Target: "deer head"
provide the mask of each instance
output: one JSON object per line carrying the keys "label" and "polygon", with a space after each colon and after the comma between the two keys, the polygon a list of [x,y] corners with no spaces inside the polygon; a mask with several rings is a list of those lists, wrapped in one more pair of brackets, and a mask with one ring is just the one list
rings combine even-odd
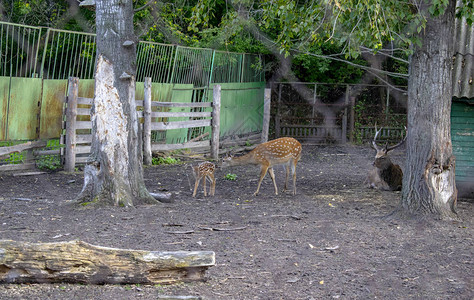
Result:
{"label": "deer head", "polygon": [[382,130],[381,127],[378,131],[376,125],[375,127],[376,133],[372,142],[373,147],[377,151],[373,165],[375,167],[370,171],[367,179],[370,187],[375,188],[386,190],[397,190],[401,189],[403,174],[401,167],[397,165],[392,163],[387,153],[397,148],[402,145],[405,141],[407,136],[401,141],[395,145],[389,147],[387,142],[384,147],[377,145],[376,141]]}
{"label": "deer head", "polygon": [[382,130],[382,128],[381,127],[378,131],[377,129],[377,125],[375,125],[375,128],[376,132],[374,138],[372,142],[373,147],[377,152],[375,156],[375,160],[373,164],[375,166],[383,169],[391,165],[392,163],[388,155],[388,152],[393,150],[401,146],[405,142],[406,138],[406,137],[401,141],[395,145],[391,146],[388,146],[388,142],[382,147],[378,145],[377,145],[376,141]]}

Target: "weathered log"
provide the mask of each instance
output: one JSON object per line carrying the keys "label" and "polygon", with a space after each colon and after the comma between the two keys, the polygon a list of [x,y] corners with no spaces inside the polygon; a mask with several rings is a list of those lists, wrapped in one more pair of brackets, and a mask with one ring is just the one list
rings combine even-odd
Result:
{"label": "weathered log", "polygon": [[0,283],[50,283],[61,282],[95,284],[169,284],[179,282],[203,280],[206,269],[215,264],[215,253],[211,251],[181,251],[171,252],[136,250],[111,248],[92,245],[81,241],[75,241],[51,243],[32,243],[8,240],[0,240]]}
{"label": "weathered log", "polygon": [[25,150],[36,148],[41,148],[46,147],[47,143],[47,141],[40,140],[38,141],[30,141],[25,143],[12,146],[4,147],[0,147],[0,158],[1,158],[8,155],[12,153],[19,153]]}
{"label": "weathered log", "polygon": [[172,203],[174,202],[173,195],[172,193],[166,192],[158,192],[154,193],[150,192],[150,195],[157,200],[163,203]]}

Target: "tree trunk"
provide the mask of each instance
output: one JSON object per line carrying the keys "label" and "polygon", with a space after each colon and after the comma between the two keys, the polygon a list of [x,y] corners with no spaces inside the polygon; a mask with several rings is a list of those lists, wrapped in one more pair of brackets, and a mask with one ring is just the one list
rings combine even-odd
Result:
{"label": "tree trunk", "polygon": [[133,11],[132,0],[96,0],[97,61],[95,75],[95,93],[91,115],[93,127],[92,132],[92,144],[91,155],[84,171],[84,187],[78,198],[78,202],[89,202],[122,206],[132,206],[137,203],[158,203],[147,191],[143,180],[142,152],[139,146],[138,121],[135,100],[136,48],[137,40],[133,31]]}
{"label": "tree trunk", "polygon": [[444,15],[437,17],[429,16],[425,29],[421,31],[422,46],[416,49],[411,59],[408,89],[408,122],[407,157],[403,182],[401,205],[402,211],[417,215],[428,215],[443,219],[457,219],[456,209],[457,191],[455,185],[455,159],[452,152],[450,116],[452,96],[452,69],[454,22],[454,11],[455,1],[450,0]]}

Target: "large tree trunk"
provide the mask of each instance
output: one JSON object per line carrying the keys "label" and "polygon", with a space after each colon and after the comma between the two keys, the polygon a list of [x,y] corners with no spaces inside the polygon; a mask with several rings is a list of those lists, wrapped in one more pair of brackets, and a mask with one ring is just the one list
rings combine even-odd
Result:
{"label": "large tree trunk", "polygon": [[146,189],[143,178],[142,153],[140,148],[138,123],[135,100],[136,48],[136,38],[133,31],[133,11],[132,0],[96,0],[97,62],[95,76],[95,93],[92,111],[93,137],[91,155],[84,172],[85,180],[83,190],[78,197],[78,201],[110,204],[122,206],[131,206],[135,203],[157,203]]}
{"label": "large tree trunk", "polygon": [[436,218],[449,219],[457,219],[456,209],[457,191],[455,185],[455,159],[452,152],[450,116],[452,96],[452,68],[455,1],[450,0],[447,10],[442,16],[436,17],[428,16],[426,28],[421,32],[422,46],[416,49],[411,59],[408,89],[408,122],[407,155],[403,184],[401,205],[402,211],[417,215],[431,215]]}

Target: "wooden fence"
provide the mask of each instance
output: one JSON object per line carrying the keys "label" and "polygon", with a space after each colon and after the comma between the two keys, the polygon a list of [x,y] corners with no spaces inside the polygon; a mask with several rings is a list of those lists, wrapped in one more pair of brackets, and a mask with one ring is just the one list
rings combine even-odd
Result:
{"label": "wooden fence", "polygon": [[[159,102],[151,100],[151,78],[146,78],[144,84],[144,100],[136,100],[138,118],[143,121],[143,128],[142,132],[143,142],[144,164],[151,164],[153,151],[167,151],[181,149],[208,148],[213,159],[217,159],[219,154],[220,138],[220,121],[221,85],[216,85],[213,89],[213,102]],[[77,163],[86,163],[91,150],[92,134],[92,123],[90,119],[90,111],[93,99],[89,98],[78,97],[77,87],[79,82],[78,78],[70,78],[66,106],[65,135],[60,138],[65,145],[63,150],[65,171],[69,172],[73,171]],[[176,144],[152,143],[151,134],[153,130],[163,131],[175,129],[187,129],[197,127],[210,127],[210,131],[186,142]],[[268,138],[268,132],[270,116],[270,89],[265,91],[264,121],[260,141],[265,142]],[[164,111],[178,107],[190,109],[186,112],[176,112]],[[190,120],[170,121],[170,118],[187,118]],[[192,111],[207,107],[206,111]],[[200,140],[209,135],[209,140]]]}
{"label": "wooden fence", "polygon": [[4,159],[9,157],[13,153],[22,153],[21,163],[5,164],[0,165],[0,172],[21,171],[25,171],[35,169],[36,165],[36,161],[43,156],[50,155],[59,155],[59,149],[55,150],[37,150],[40,148],[45,148],[47,145],[47,141],[43,140],[39,140],[37,141],[31,141],[12,146],[0,147],[0,159]]}

